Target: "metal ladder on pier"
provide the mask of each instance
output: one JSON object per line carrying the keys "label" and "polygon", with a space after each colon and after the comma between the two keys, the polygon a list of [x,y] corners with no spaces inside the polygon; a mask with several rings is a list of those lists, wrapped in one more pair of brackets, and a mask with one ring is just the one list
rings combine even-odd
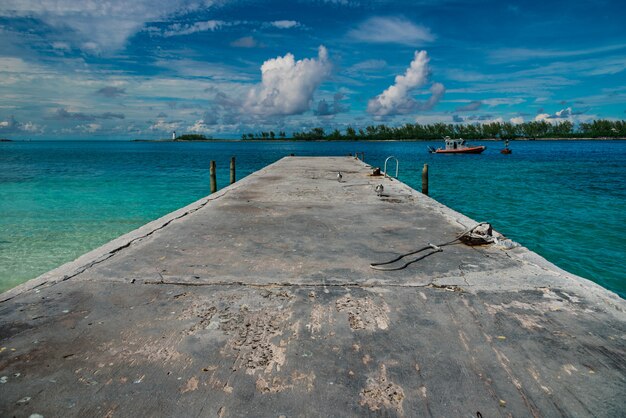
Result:
{"label": "metal ladder on pier", "polygon": [[384,163],[384,168],[383,172],[384,176],[389,178],[390,177],[387,172],[387,164],[390,159],[394,159],[396,163],[396,172],[394,177],[397,179],[398,177],[399,167],[399,163],[398,159],[394,156],[390,156],[388,157],[387,157]]}

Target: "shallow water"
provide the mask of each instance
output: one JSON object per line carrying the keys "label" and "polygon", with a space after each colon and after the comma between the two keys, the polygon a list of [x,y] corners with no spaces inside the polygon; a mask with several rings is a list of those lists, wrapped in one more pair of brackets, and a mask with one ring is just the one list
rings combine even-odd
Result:
{"label": "shallow water", "polygon": [[0,291],[17,285],[99,246],[120,235],[208,194],[208,166],[210,159],[218,162],[218,187],[227,185],[230,156],[236,155],[238,179],[286,155],[343,155],[364,150],[366,162],[381,167],[387,156],[394,155],[400,160],[400,180],[420,190],[422,165],[428,162],[430,170],[430,196],[479,221],[489,221],[501,232],[540,254],[564,269],[592,280],[626,297],[626,215],[626,141],[544,141],[512,142],[513,155],[499,155],[502,143],[484,142],[489,148],[483,155],[435,155],[426,153],[427,142],[275,142],[160,143],[81,141],[0,143]]}

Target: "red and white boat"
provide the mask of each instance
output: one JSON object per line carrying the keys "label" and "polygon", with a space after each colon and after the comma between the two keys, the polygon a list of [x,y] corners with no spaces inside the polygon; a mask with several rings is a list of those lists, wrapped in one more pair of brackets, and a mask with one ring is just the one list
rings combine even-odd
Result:
{"label": "red and white boat", "polygon": [[486,146],[479,145],[477,146],[472,146],[462,139],[452,139],[449,137],[445,137],[445,148],[441,148],[435,149],[433,147],[429,147],[429,152],[433,153],[450,154],[479,154],[483,152],[486,148]]}

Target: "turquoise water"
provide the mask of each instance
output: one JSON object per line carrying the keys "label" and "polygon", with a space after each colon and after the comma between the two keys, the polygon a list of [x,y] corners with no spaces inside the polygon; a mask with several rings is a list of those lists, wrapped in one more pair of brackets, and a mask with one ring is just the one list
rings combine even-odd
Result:
{"label": "turquoise water", "polygon": [[477,220],[491,222],[496,229],[540,254],[564,269],[592,280],[626,297],[626,141],[544,141],[512,142],[513,154],[508,156],[498,154],[502,144],[485,142],[489,149],[482,155],[433,155],[426,152],[426,142],[280,142],[152,143],[79,141],[0,143],[0,290],[5,290],[51,269],[171,211],[205,196],[208,192],[208,166],[211,159],[218,163],[218,186],[226,186],[230,156],[236,155],[239,179],[286,155],[343,155],[364,150],[367,163],[381,166],[388,155],[395,155],[400,161],[400,179],[419,190],[423,163],[430,166],[430,193],[433,198]]}

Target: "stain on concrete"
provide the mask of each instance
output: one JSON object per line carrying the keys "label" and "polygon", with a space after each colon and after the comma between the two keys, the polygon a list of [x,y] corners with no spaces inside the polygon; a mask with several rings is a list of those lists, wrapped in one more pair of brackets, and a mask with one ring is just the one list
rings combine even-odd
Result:
{"label": "stain on concrete", "polygon": [[185,309],[182,314],[180,319],[191,319],[196,322],[184,332],[188,335],[192,335],[201,330],[207,329],[211,321],[218,309],[214,306],[208,306],[204,304],[196,302],[193,302],[190,307]]}
{"label": "stain on concrete", "polygon": [[270,374],[275,370],[279,371],[285,360],[285,352],[286,344],[284,340],[277,341],[277,337],[280,337],[287,326],[287,322],[292,313],[286,310],[278,311],[271,309],[264,309],[252,311],[244,306],[237,312],[227,312],[220,314],[221,323],[220,328],[231,337],[226,346],[236,352],[236,359],[232,370],[245,369],[246,373],[252,375],[259,371]]}
{"label": "stain on concrete", "polygon": [[327,305],[315,304],[312,308],[309,323],[306,324],[306,327],[314,338],[316,334],[320,334],[324,325],[327,326],[331,326],[334,321],[333,314],[334,311],[332,307]]}
{"label": "stain on concrete", "polygon": [[376,329],[385,330],[389,327],[389,308],[383,299],[377,303],[373,301],[371,297],[353,297],[349,293],[336,301],[335,305],[338,312],[347,312],[350,326],[352,330],[360,330],[375,331]]}
{"label": "stain on concrete", "polygon": [[394,409],[399,415],[403,415],[403,408],[402,404],[405,397],[403,389],[397,384],[389,380],[387,376],[386,366],[380,363],[378,374],[373,377],[368,378],[366,385],[360,392],[360,405],[368,407],[372,411],[378,411],[384,409]]}
{"label": "stain on concrete", "polygon": [[263,393],[277,393],[289,390],[299,389],[310,393],[313,389],[316,376],[313,372],[305,373],[294,371],[288,377],[276,376],[258,376],[256,383],[256,390]]}
{"label": "stain on concrete", "polygon": [[185,386],[180,389],[180,393],[185,393],[197,390],[198,388],[199,381],[197,377],[193,376],[186,382]]}

